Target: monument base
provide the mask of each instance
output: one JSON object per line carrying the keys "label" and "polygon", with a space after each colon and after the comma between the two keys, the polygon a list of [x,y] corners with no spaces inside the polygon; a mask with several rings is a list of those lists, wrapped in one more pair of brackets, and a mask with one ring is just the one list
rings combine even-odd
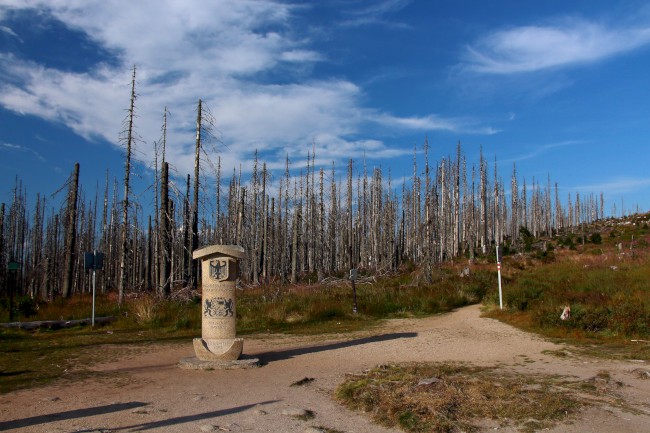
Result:
{"label": "monument base", "polygon": [[245,357],[237,360],[228,360],[206,361],[201,360],[195,357],[188,357],[180,360],[178,366],[183,369],[206,370],[221,370],[242,369],[257,368],[261,366],[261,364],[258,358],[249,358]]}
{"label": "monument base", "polygon": [[201,338],[195,338],[193,341],[194,349],[198,359],[205,361],[230,361],[237,360],[242,353],[244,340],[240,338],[232,339],[211,339],[205,340]]}

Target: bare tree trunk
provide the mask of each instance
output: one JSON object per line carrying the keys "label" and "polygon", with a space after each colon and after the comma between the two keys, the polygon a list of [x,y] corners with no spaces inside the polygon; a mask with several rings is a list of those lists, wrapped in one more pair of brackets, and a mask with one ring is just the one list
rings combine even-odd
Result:
{"label": "bare tree trunk", "polygon": [[6,259],[5,236],[5,203],[1,203],[0,206],[0,286],[5,291],[7,286],[5,279]]}
{"label": "bare tree trunk", "polygon": [[518,238],[519,220],[520,211],[519,202],[519,196],[517,180],[516,164],[513,162],[513,170],[511,182],[511,228],[510,232],[511,238],[513,242]]}
{"label": "bare tree trunk", "polygon": [[316,261],[317,259],[317,277],[319,281],[323,281],[324,276],[325,240],[325,234],[324,236],[325,229],[324,224],[325,220],[324,215],[324,172],[322,167],[319,172],[319,201],[318,224],[318,238],[317,247],[318,251]]}
{"label": "bare tree trunk", "polygon": [[[192,210],[192,224],[191,228],[192,232],[192,240],[190,252],[190,261],[192,252],[197,249],[199,245],[198,234],[198,223],[199,189],[200,182],[199,181],[200,167],[201,137],[202,129],[201,125],[202,119],[202,102],[199,98],[197,111],[196,130],[195,158],[194,173],[194,184]],[[196,288],[198,283],[198,261],[192,261],[190,264],[190,283],[194,289]]]}
{"label": "bare tree trunk", "polygon": [[170,293],[171,263],[172,249],[171,240],[170,213],[169,211],[170,207],[168,189],[168,180],[169,166],[167,162],[163,162],[162,167],[161,177],[159,226],[160,228],[160,254],[159,258],[160,262],[159,269],[160,273],[159,278],[159,295],[163,297],[168,297]]}
{"label": "bare tree trunk", "polygon": [[480,202],[481,242],[482,254],[486,254],[488,245],[488,210],[487,187],[487,164],[483,156],[481,146],[480,161]]}
{"label": "bare tree trunk", "polygon": [[130,107],[128,112],[127,121],[126,154],[124,184],[124,191],[123,212],[121,238],[120,262],[120,274],[118,290],[118,303],[121,305],[124,299],[124,292],[127,278],[126,267],[126,258],[128,245],[129,231],[128,211],[129,207],[129,186],[131,170],[131,159],[132,149],[134,142],[134,131],[135,103],[136,95],[135,90],[136,68],[134,64],[132,75]]}
{"label": "bare tree trunk", "polygon": [[457,144],[456,160],[454,166],[455,166],[454,173],[454,201],[453,224],[453,230],[454,234],[453,239],[453,247],[452,256],[458,255],[461,242],[461,236],[460,193],[461,183],[460,185],[461,169],[461,145],[459,140]]}
{"label": "bare tree trunk", "polygon": [[268,211],[268,202],[266,192],[266,183],[267,173],[266,164],[264,162],[262,172],[262,189],[261,198],[262,210],[261,214],[262,220],[262,251],[260,259],[260,266],[263,280],[266,282],[268,277],[268,245],[269,229],[268,224],[269,220]]}
{"label": "bare tree trunk", "polygon": [[186,184],[186,192],[184,201],[183,222],[183,246],[181,256],[182,263],[180,270],[182,274],[182,279],[186,285],[191,285],[192,249],[192,220],[190,206],[190,176],[188,173]]}
{"label": "bare tree trunk", "polygon": [[352,180],[353,162],[351,158],[348,165],[347,196],[347,234],[348,248],[345,249],[349,252],[349,258],[348,262],[352,265],[353,261],[353,247],[352,249],[354,235],[353,234],[353,228],[352,223],[353,219],[352,204],[352,194],[353,196]]}
{"label": "bare tree trunk", "polygon": [[294,183],[294,215],[292,228],[291,271],[291,278],[290,282],[294,285],[297,281],[298,262],[300,239],[300,226],[302,222],[301,211],[301,206],[297,204],[297,188]]}
{"label": "bare tree trunk", "polygon": [[66,214],[66,231],[65,244],[64,275],[62,290],[62,295],[67,298],[72,294],[73,273],[75,256],[76,232],[77,203],[79,172],[79,163],[75,163],[75,165],[71,180],[70,188],[68,196],[68,202]]}

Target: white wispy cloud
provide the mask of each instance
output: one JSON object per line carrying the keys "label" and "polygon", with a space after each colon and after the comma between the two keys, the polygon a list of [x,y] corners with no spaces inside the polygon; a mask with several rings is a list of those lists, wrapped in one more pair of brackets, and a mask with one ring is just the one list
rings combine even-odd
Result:
{"label": "white wispy cloud", "polygon": [[[167,155],[180,174],[192,172],[194,132],[197,101],[201,98],[215,118],[215,135],[225,146],[219,146],[224,167],[235,167],[250,160],[255,149],[276,159],[269,166],[282,166],[284,155],[303,156],[315,141],[317,156],[328,160],[356,157],[365,151],[374,158],[389,158],[400,153],[374,137],[363,137],[362,128],[373,110],[363,106],[363,89],[346,79],[305,79],[303,67],[328,60],[310,46],[310,40],[292,29],[295,5],[268,0],[219,0],[209,1],[142,0],[128,5],[100,0],[0,0],[0,8],[32,9],[35,14],[49,14],[69,28],[82,33],[105,52],[115,57],[91,66],[84,72],[63,71],[0,51],[0,92],[0,104],[7,109],[64,124],[81,136],[91,139],[100,138],[117,145],[129,102],[131,66],[137,64],[136,132],[143,138],[139,149],[142,159],[153,160],[153,142],[159,139],[164,107],[168,107],[171,114],[168,125]],[[444,126],[452,122],[436,116],[402,119],[386,114],[378,114],[390,124],[413,130],[460,129],[480,130],[475,124]],[[408,5],[408,1],[386,1],[365,13],[377,17]],[[278,84],[268,78],[275,75],[283,77]]]}
{"label": "white wispy cloud", "polygon": [[479,126],[477,121],[466,119],[445,118],[435,115],[403,117],[399,117],[383,113],[368,116],[370,120],[388,126],[426,132],[439,131],[463,132],[469,134],[491,135],[500,132],[492,127]]}
{"label": "white wispy cloud", "polygon": [[353,27],[380,24],[385,26],[397,28],[411,28],[407,24],[395,21],[387,18],[389,16],[408,6],[413,0],[371,0],[366,6],[365,3],[362,7],[346,11],[352,18],[342,21],[340,25]]}
{"label": "white wispy cloud", "polygon": [[602,182],[585,185],[579,185],[569,188],[569,189],[580,192],[585,191],[591,191],[602,192],[608,195],[619,195],[627,193],[643,191],[650,187],[650,178],[643,178],[622,177],[616,178]]}
{"label": "white wispy cloud", "polygon": [[39,161],[43,162],[47,161],[40,153],[35,150],[25,146],[0,141],[0,148],[3,148],[9,151],[15,151],[23,153],[27,153],[31,154],[39,160]]}
{"label": "white wispy cloud", "polygon": [[583,140],[565,140],[558,142],[550,143],[534,147],[530,152],[523,154],[518,155],[514,157],[505,159],[500,161],[502,163],[518,162],[526,160],[535,158],[541,155],[545,154],[554,149],[565,147],[575,146],[589,143]]}
{"label": "white wispy cloud", "polygon": [[[4,26],[0,25],[0,31],[9,35],[15,38],[22,43],[23,41],[12,29],[6,26]],[[1,20],[2,16],[0,13],[0,18]]]}
{"label": "white wispy cloud", "polygon": [[464,56],[463,68],[470,71],[493,74],[507,74],[531,72],[547,69],[599,61],[650,44],[650,26],[633,27],[608,25],[577,19],[565,19],[558,23],[551,25],[534,25],[517,27],[496,31],[485,36],[473,45],[467,47]]}

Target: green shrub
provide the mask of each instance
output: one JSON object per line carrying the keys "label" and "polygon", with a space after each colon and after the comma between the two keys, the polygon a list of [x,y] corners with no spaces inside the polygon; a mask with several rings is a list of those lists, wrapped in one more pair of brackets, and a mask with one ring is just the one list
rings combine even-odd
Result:
{"label": "green shrub", "polygon": [[516,310],[521,311],[526,311],[530,307],[532,303],[540,298],[544,292],[543,286],[537,282],[529,280],[524,280],[518,288],[506,292],[505,299],[507,305]]}
{"label": "green shrub", "polygon": [[599,332],[604,330],[607,328],[609,321],[609,311],[603,307],[598,308],[591,306],[586,306],[577,304],[572,306],[571,317],[567,322],[567,325],[574,328],[589,332]]}
{"label": "green shrub", "polygon": [[527,251],[531,251],[535,238],[529,230],[524,226],[520,226],[519,231],[520,238],[522,241],[524,245],[524,251],[529,252]]}
{"label": "green shrub", "polygon": [[601,244],[602,242],[602,237],[600,233],[593,233],[590,237],[590,242],[594,244]]}
{"label": "green shrub", "polygon": [[27,318],[35,315],[38,310],[38,306],[37,301],[27,296],[18,299],[17,304],[17,310],[23,318]]}
{"label": "green shrub", "polygon": [[650,310],[645,302],[634,299],[619,299],[614,304],[611,319],[610,327],[615,331],[625,335],[647,335],[650,331]]}

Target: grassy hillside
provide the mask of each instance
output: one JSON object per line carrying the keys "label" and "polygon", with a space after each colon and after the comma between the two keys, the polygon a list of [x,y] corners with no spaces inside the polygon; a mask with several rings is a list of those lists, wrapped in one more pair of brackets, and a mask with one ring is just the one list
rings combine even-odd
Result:
{"label": "grassy hillside", "polygon": [[[485,300],[490,307],[487,315],[547,336],[595,345],[610,344],[610,350],[604,350],[611,356],[631,357],[650,359],[650,232],[648,225],[650,215],[646,214],[618,220],[606,220],[585,228],[582,233],[568,233],[536,241],[528,253],[506,256],[503,264],[505,309],[500,311],[495,298]],[[571,317],[565,321],[559,318],[565,306],[571,308]]]}

